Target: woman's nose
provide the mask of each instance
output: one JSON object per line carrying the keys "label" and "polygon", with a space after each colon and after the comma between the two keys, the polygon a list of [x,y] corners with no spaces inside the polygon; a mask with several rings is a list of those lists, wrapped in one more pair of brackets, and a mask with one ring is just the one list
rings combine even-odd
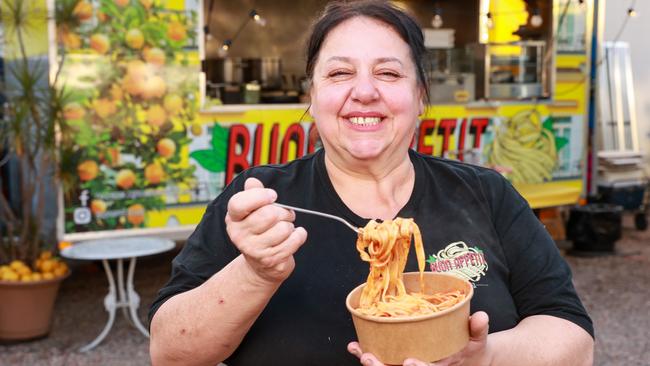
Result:
{"label": "woman's nose", "polygon": [[373,79],[371,75],[363,73],[359,73],[355,79],[351,94],[352,99],[361,103],[368,103],[377,100],[379,97],[379,93]]}

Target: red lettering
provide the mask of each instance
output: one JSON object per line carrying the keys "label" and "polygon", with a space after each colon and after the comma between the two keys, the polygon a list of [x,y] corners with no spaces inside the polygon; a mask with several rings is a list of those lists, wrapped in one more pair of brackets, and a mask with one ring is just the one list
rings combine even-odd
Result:
{"label": "red lettering", "polygon": [[270,141],[269,151],[268,164],[278,164],[278,157],[277,159],[278,152],[278,144],[279,124],[275,122],[271,130]]}
{"label": "red lettering", "polygon": [[433,263],[430,263],[430,267],[431,271],[438,272],[445,272],[450,271],[453,269],[451,260],[439,260]]}
{"label": "red lettering", "polygon": [[288,160],[288,156],[289,146],[292,141],[295,145],[296,158],[303,156],[304,136],[304,131],[302,127],[299,123],[292,123],[287,129],[284,137],[282,142],[281,151],[281,163],[286,163]]}
{"label": "red lettering", "polygon": [[451,271],[453,269],[453,265],[451,261],[449,260],[444,260],[444,263],[443,261],[445,271]]}
{"label": "red lettering", "polygon": [[250,167],[247,157],[249,152],[250,144],[250,137],[248,129],[243,125],[232,125],[229,130],[227,159],[226,166],[226,171],[225,184],[229,184],[231,182],[235,175]]}
{"label": "red lettering", "polygon": [[481,141],[481,137],[486,128],[489,123],[489,118],[479,118],[477,119],[473,119],[471,123],[470,131],[474,136],[474,142],[473,147],[476,148],[480,147]]}
{"label": "red lettering", "polygon": [[443,140],[442,145],[441,156],[444,156],[445,152],[447,152],[449,148],[449,144],[450,136],[456,128],[457,120],[455,119],[442,119],[438,127],[439,132],[442,128],[443,132],[442,134],[443,136]]}
{"label": "red lettering", "polygon": [[432,133],[435,127],[435,120],[426,119],[428,120],[422,120],[419,127],[417,151],[429,155],[433,155],[434,149],[432,145],[425,145],[424,141],[426,137]]}
{"label": "red lettering", "polygon": [[467,119],[463,119],[460,126],[459,136],[458,147],[458,160],[460,161],[464,161],[464,152],[463,154],[465,143],[465,138],[467,123]]}
{"label": "red lettering", "polygon": [[259,123],[256,128],[255,132],[255,136],[253,148],[253,161],[252,165],[255,166],[260,165],[261,155],[262,139],[263,141],[264,123]]}

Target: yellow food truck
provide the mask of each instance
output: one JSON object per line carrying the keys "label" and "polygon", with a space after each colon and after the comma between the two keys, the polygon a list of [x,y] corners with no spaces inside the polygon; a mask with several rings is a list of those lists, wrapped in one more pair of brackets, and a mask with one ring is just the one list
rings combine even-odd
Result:
{"label": "yellow food truck", "polygon": [[[57,74],[57,87],[67,95],[64,112],[68,128],[60,133],[60,170],[63,183],[60,196],[59,239],[69,241],[131,235],[155,234],[184,240],[199,221],[207,204],[241,171],[257,164],[284,163],[320,148],[308,113],[309,96],[302,52],[310,24],[327,1],[318,0],[296,2],[280,0],[81,0],[44,2],[55,16],[40,37],[49,37],[48,51],[53,78]],[[534,209],[576,203],[585,191],[589,99],[594,2],[562,0],[464,0],[436,2],[413,0],[394,2],[413,13],[424,30],[430,102],[420,120],[411,147],[422,153],[494,168],[508,178]]]}

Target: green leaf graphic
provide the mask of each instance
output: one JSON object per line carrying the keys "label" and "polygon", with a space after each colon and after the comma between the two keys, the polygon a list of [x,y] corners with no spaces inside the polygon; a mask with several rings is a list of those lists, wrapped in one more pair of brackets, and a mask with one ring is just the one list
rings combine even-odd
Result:
{"label": "green leaf graphic", "polygon": [[197,150],[190,153],[190,158],[194,159],[205,169],[211,172],[222,172],[225,170],[226,156],[226,150],[228,135],[228,129],[221,126],[217,123],[214,123],[212,130],[211,149],[201,150]]}
{"label": "green leaf graphic", "polygon": [[437,262],[437,258],[433,255],[430,255],[428,259],[427,258],[426,262],[432,264],[436,262]]}
{"label": "green leaf graphic", "polygon": [[565,137],[559,137],[557,136],[555,137],[556,151],[558,151],[568,144],[569,140]]}
{"label": "green leaf graphic", "polygon": [[549,116],[544,121],[542,127],[552,132],[554,132],[553,127],[554,120],[553,118]]}
{"label": "green leaf graphic", "polygon": [[558,151],[568,144],[569,140],[565,137],[559,137],[555,135],[555,132],[553,128],[554,120],[551,116],[547,117],[543,123],[543,128],[551,132],[552,132],[555,137],[556,152],[557,151]]}
{"label": "green leaf graphic", "polygon": [[212,130],[212,136],[211,145],[214,150],[223,151],[227,144],[228,134],[228,129],[221,126],[217,123],[214,123]]}
{"label": "green leaf graphic", "polygon": [[214,150],[197,150],[190,153],[190,158],[194,159],[198,162],[200,166],[209,171],[216,173],[221,172],[225,170],[225,160],[221,158],[216,154]]}

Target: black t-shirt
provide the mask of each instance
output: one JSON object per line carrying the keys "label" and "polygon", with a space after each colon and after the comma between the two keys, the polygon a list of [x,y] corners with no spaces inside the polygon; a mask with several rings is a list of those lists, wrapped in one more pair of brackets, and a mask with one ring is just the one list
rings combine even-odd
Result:
{"label": "black t-shirt", "polygon": [[[421,229],[427,260],[426,270],[450,272],[470,280],[476,289],[471,304],[471,312],[486,311],[490,318],[490,332],[513,328],[524,317],[540,314],[556,316],[574,322],[593,336],[592,324],[573,287],[570,270],[545,229],[532,212],[527,203],[501,175],[489,169],[422,155],[410,150],[410,157],[415,169],[415,186],[409,201],[398,213],[398,217],[413,218]],[[307,241],[295,255],[296,269],[277,291],[234,353],[225,363],[230,366],[264,364],[291,365],[358,365],[358,360],[346,351],[347,343],[356,339],[352,321],[344,303],[347,293],[367,279],[369,265],[361,260],[355,246],[356,233],[337,221],[297,212],[295,225],[304,227],[308,233]],[[150,319],[162,303],[175,294],[195,288],[240,254],[227,236],[224,220],[228,199],[242,189],[246,177],[255,177],[278,193],[278,202],[337,215],[360,227],[365,226],[369,218],[361,218],[346,207],[336,192],[327,174],[322,150],[284,165],[255,167],[243,172],[208,207],[202,220],[172,264],[172,277],[151,306]],[[405,271],[417,271],[415,255],[412,250]]]}

